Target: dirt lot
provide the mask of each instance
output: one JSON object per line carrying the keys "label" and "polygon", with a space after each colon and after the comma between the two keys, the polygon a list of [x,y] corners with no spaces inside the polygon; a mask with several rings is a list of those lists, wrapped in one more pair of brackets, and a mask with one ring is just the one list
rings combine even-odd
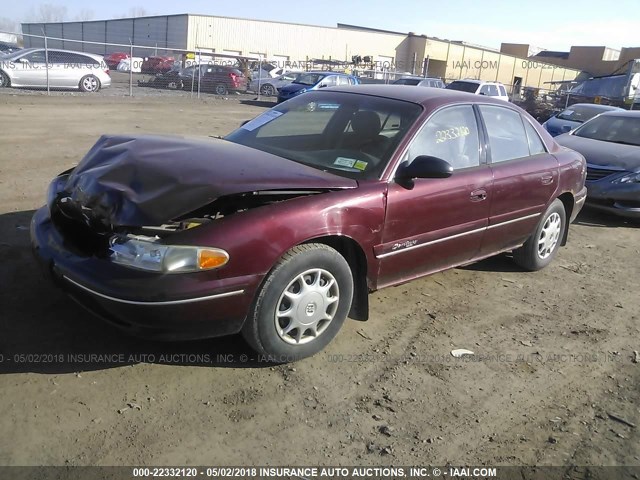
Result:
{"label": "dirt lot", "polygon": [[[291,365],[274,366],[258,362],[239,337],[167,345],[132,339],[92,317],[41,278],[29,251],[28,224],[33,211],[43,203],[47,184],[55,174],[76,164],[102,133],[148,132],[205,135],[223,134],[265,109],[244,97],[225,100],[212,97],[203,102],[166,95],[133,99],[111,95],[16,95],[9,91],[0,94],[0,113],[4,121],[0,134],[0,307],[0,465],[386,465],[437,464],[542,465],[640,465],[639,430],[609,417],[609,413],[640,426],[640,364],[634,362],[634,350],[639,350],[640,227],[587,212],[571,228],[570,242],[550,267],[538,273],[523,273],[504,256],[372,294],[369,322],[348,321],[336,340],[320,355]],[[469,348],[477,354],[464,360],[451,357],[452,348]]]}

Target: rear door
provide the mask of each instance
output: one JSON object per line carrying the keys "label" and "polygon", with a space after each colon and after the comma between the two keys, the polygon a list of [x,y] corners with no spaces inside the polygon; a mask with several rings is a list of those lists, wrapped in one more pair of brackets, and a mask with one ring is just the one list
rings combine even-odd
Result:
{"label": "rear door", "polygon": [[486,130],[487,140],[487,152],[493,177],[493,186],[490,204],[489,223],[482,249],[484,255],[510,248],[525,241],[530,236],[557,188],[559,172],[557,159],[549,153],[531,123],[517,111],[510,108],[496,105],[479,105],[478,108]]}
{"label": "rear door", "polygon": [[379,287],[403,281],[466,262],[478,254],[488,219],[492,176],[490,167],[485,163],[476,116],[473,107],[469,104],[446,107],[433,114],[412,141],[406,154],[406,161],[410,161],[421,155],[431,155],[448,161],[454,168],[452,177],[441,179],[415,179],[412,189],[392,181],[388,188],[387,209],[382,244],[375,247],[376,257],[380,260]]}

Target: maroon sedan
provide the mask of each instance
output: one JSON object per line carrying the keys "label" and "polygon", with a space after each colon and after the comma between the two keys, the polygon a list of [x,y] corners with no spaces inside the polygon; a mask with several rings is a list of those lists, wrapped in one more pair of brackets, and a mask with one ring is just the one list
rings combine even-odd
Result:
{"label": "maroon sedan", "polygon": [[145,58],[141,65],[141,73],[146,74],[156,74],[165,73],[171,70],[176,62],[174,57],[168,56],[154,56]]}
{"label": "maroon sedan", "polygon": [[76,168],[61,174],[49,185],[48,204],[35,213],[31,227],[32,244],[38,257],[53,280],[89,310],[131,333],[171,339],[224,335],[241,332],[254,349],[278,362],[314,355],[332,340],[348,316],[362,320],[368,318],[368,294],[372,291],[507,251],[522,268],[535,271],[549,264],[568,237],[568,226],[585,202],[585,160],[580,154],[560,147],[526,112],[511,104],[461,92],[380,85],[331,88],[298,96],[256,117],[223,139],[192,140],[162,136],[103,136]]}

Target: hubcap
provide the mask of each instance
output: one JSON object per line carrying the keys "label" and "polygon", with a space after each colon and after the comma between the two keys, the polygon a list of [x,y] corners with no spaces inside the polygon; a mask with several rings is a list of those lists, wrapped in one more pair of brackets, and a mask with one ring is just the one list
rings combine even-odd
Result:
{"label": "hubcap", "polygon": [[97,86],[97,81],[94,77],[89,77],[84,80],[83,85],[86,91],[92,91],[96,90]]}
{"label": "hubcap", "polygon": [[561,231],[561,218],[558,213],[554,212],[546,219],[538,239],[538,255],[541,259],[545,259],[552,254],[558,242]]}
{"label": "hubcap", "polygon": [[290,344],[297,345],[311,342],[325,331],[333,319],[338,307],[339,299],[339,291],[338,284],[332,274],[323,269],[310,269],[295,277],[284,290],[279,299],[275,315],[275,328],[281,339]]}

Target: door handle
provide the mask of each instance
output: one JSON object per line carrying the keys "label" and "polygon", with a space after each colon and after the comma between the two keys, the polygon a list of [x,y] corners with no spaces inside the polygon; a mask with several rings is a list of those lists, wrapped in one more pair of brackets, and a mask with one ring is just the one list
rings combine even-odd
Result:
{"label": "door handle", "polygon": [[485,190],[483,189],[479,189],[471,192],[470,196],[470,200],[473,202],[483,201],[487,198],[487,194]]}
{"label": "door handle", "polygon": [[541,183],[544,185],[548,185],[553,183],[553,175],[550,173],[546,173],[541,176]]}

